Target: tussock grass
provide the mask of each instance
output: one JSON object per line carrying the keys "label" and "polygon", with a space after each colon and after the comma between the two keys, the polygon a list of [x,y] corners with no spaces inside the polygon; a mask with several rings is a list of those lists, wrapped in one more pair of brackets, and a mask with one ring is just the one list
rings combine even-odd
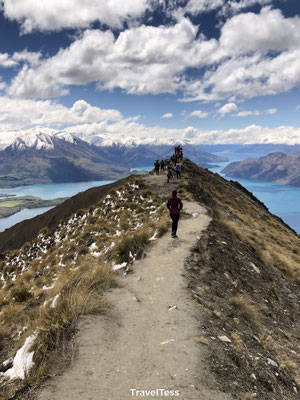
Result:
{"label": "tussock grass", "polygon": [[124,238],[115,246],[114,251],[112,257],[116,262],[121,263],[126,262],[128,263],[133,261],[133,258],[137,259],[141,258],[144,252],[146,247],[149,243],[151,233],[147,228],[142,230],[134,233],[129,236]]}
{"label": "tussock grass", "polygon": [[[81,315],[106,312],[109,308],[109,305],[104,298],[103,294],[106,289],[117,286],[116,275],[113,273],[109,264],[98,264],[94,259],[90,258],[84,261],[76,271],[70,271],[62,275],[58,283],[55,287],[49,294],[50,300],[43,306],[31,313],[31,331],[39,333],[32,348],[35,353],[34,359],[35,363],[35,367],[30,371],[26,378],[26,384],[30,386],[37,384],[51,374],[51,363],[54,362],[66,363],[72,355],[70,352],[70,346],[69,341],[74,333],[76,322]],[[13,310],[9,307],[8,316],[16,315],[22,310],[15,306]],[[53,299],[56,295],[57,300],[54,306]]]}
{"label": "tussock grass", "polygon": [[210,343],[208,339],[202,336],[195,338],[196,342],[199,343],[203,344],[207,346],[209,346],[209,342]]}
{"label": "tussock grass", "polygon": [[169,216],[167,214],[163,214],[163,215],[160,219],[159,223],[157,225],[157,229],[158,237],[160,237],[167,232],[171,224]]}
{"label": "tussock grass", "polygon": [[[205,275],[197,274],[202,290],[208,279],[217,283],[211,287],[211,295],[208,290],[203,296],[207,305],[213,295],[222,305],[222,316],[214,320],[220,331],[231,332],[232,342],[227,350],[214,358],[224,367],[218,369],[219,378],[223,380],[225,366],[227,371],[224,381],[224,386],[231,385],[231,389],[239,398],[252,399],[254,394],[249,393],[249,389],[254,382],[251,377],[254,369],[257,379],[255,392],[261,397],[268,396],[267,392],[280,393],[285,398],[294,396],[293,382],[299,382],[300,355],[297,346],[299,339],[299,317],[300,249],[300,238],[278,218],[270,213],[253,195],[239,185],[225,180],[218,175],[194,166],[188,160],[184,166],[187,170],[189,179],[188,191],[193,194],[194,199],[204,205],[213,219],[206,236],[201,242],[199,261],[206,266]],[[274,366],[267,364],[268,357],[279,365],[281,380],[270,380],[270,387],[264,386],[263,381],[267,382],[274,373]],[[232,382],[238,381],[244,395],[238,392]],[[215,307],[210,307],[208,326],[212,320]],[[217,330],[214,325],[210,330]]]}
{"label": "tussock grass", "polygon": [[261,326],[261,321],[259,311],[252,301],[248,296],[239,295],[239,296],[232,297],[229,301],[234,307],[237,311],[239,316],[243,318],[247,321],[254,327],[258,330]]}
{"label": "tussock grass", "polygon": [[128,183],[112,191],[102,200],[87,210],[78,210],[68,221],[64,222],[53,232],[45,228],[32,243],[26,243],[19,251],[7,252],[0,257],[0,273],[5,281],[1,280],[0,325],[0,347],[3,360],[13,357],[29,335],[37,331],[38,334],[33,346],[35,364],[26,377],[25,381],[7,382],[1,387],[0,392],[4,399],[9,399],[21,386],[34,386],[51,374],[50,365],[59,363],[63,365],[73,357],[71,338],[79,317],[86,314],[107,312],[109,308],[104,296],[105,291],[118,285],[118,273],[112,271],[111,261],[120,262],[131,262],[135,259],[142,257],[151,237],[156,233],[156,237],[162,235],[167,230],[167,214],[164,204],[152,191],[148,190],[140,179],[130,179]]}
{"label": "tussock grass", "polygon": [[247,393],[243,395],[242,400],[253,400],[255,397],[256,396],[249,393]]}
{"label": "tussock grass", "polygon": [[[237,186],[225,180],[216,174],[207,171],[201,175],[201,179],[194,180],[194,185],[196,184],[201,197],[205,192],[219,205],[214,210],[215,216],[220,219],[235,232],[242,241],[251,243],[258,251],[276,267],[290,276],[298,282],[300,282],[300,253],[299,248],[300,242],[300,238],[277,218],[269,213],[258,201],[250,197],[252,194],[241,189]],[[187,162],[185,168],[190,171],[193,168],[191,163]],[[282,248],[286,249],[284,258],[282,254]],[[190,183],[189,185],[189,191],[193,191]],[[234,216],[229,220],[228,215]]]}

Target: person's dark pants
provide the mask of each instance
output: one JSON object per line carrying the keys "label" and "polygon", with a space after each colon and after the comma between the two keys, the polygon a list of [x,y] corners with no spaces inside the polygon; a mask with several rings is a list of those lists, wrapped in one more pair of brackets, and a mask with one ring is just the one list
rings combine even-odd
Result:
{"label": "person's dark pants", "polygon": [[181,178],[181,174],[180,176],[181,173],[176,171],[177,177],[177,179]]}
{"label": "person's dark pants", "polygon": [[178,224],[179,218],[179,214],[170,214],[170,216],[172,220],[172,236],[175,236],[177,231]]}

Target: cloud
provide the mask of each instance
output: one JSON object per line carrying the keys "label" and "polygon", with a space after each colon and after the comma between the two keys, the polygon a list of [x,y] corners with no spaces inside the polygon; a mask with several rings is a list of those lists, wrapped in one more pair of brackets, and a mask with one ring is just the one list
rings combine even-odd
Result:
{"label": "cloud", "polygon": [[247,110],[241,111],[236,114],[233,115],[236,117],[245,117],[252,116],[267,115],[273,115],[277,113],[279,111],[275,108],[272,108],[265,111],[257,110],[251,110],[253,111]]}
{"label": "cloud", "polygon": [[26,49],[21,52],[15,52],[12,56],[7,53],[0,53],[0,65],[1,67],[10,68],[14,68],[21,64],[22,63],[26,63],[33,66],[37,66],[38,65],[40,60],[41,54],[40,52],[30,52]]}
{"label": "cloud", "polygon": [[112,27],[120,27],[125,20],[130,20],[142,16],[148,7],[147,0],[55,0],[47,1],[25,0],[0,0],[6,17],[20,23],[23,33],[27,34],[35,30],[46,31],[60,30],[63,28],[70,28],[89,27],[92,22],[99,21]]}
{"label": "cloud", "polygon": [[189,0],[187,4],[182,10],[184,13],[197,14],[210,11],[218,8],[224,5],[225,1],[223,0]]}
{"label": "cloud", "polygon": [[241,111],[236,114],[234,114],[234,116],[239,117],[243,117],[254,116],[261,115],[261,111],[255,110],[252,111],[248,110],[244,110],[246,111]]}
{"label": "cloud", "polygon": [[17,62],[12,59],[11,58],[8,53],[0,53],[0,66],[3,67],[8,68],[13,67],[17,65]]}
{"label": "cloud", "polygon": [[221,30],[221,34],[212,64],[207,64],[205,73],[202,79],[192,80],[187,79],[182,83],[185,95],[181,101],[193,101],[197,100],[212,101],[234,97],[247,98],[264,95],[271,95],[288,91],[300,84],[300,66],[298,61],[300,54],[298,43],[300,36],[300,20],[298,16],[291,18],[285,18],[279,10],[274,10],[264,7],[259,15],[251,12],[237,15],[226,21]]}
{"label": "cloud", "polygon": [[41,52],[31,52],[26,49],[20,52],[15,52],[12,57],[12,59],[18,63],[26,63],[32,66],[36,66],[40,63],[41,55],[42,57]]}
{"label": "cloud", "polygon": [[157,126],[153,127],[145,126],[136,122],[127,120],[122,120],[115,123],[105,122],[74,126],[66,129],[67,132],[76,134],[84,140],[94,143],[111,144],[115,142],[124,144],[135,143],[145,144],[148,143],[172,143],[176,140],[199,145],[204,144],[250,144],[263,143],[300,144],[300,128],[286,126],[282,126],[275,128],[266,128],[256,125],[251,125],[242,129],[216,130],[210,130],[204,131],[191,126],[181,129],[168,129]]}
{"label": "cloud", "polygon": [[97,122],[102,121],[118,121],[122,119],[122,115],[118,110],[108,109],[102,109],[92,106],[83,100],[78,100],[69,108],[60,104],[53,102],[49,100],[45,101],[37,101],[25,99],[15,99],[4,96],[0,97],[0,130],[24,128],[30,126],[59,126],[72,125]]}
{"label": "cloud", "polygon": [[207,112],[205,112],[201,110],[195,110],[193,111],[187,116],[191,117],[206,118],[208,117],[209,113]]}
{"label": "cloud", "polygon": [[173,114],[171,113],[167,113],[161,116],[163,117],[160,118],[172,118],[173,116]]}
{"label": "cloud", "polygon": [[228,103],[226,104],[220,108],[217,112],[223,116],[229,113],[231,113],[238,110],[238,108],[236,104],[234,103]]}
{"label": "cloud", "polygon": [[187,19],[183,18],[175,25],[168,27],[155,27],[142,25],[137,28],[126,29],[116,39],[111,31],[86,30],[81,37],[73,42],[69,48],[61,50],[53,57],[43,62],[39,67],[35,68],[24,67],[13,80],[8,94],[23,97],[30,97],[43,98],[59,96],[67,92],[67,85],[84,85],[90,82],[97,82],[99,90],[111,90],[118,87],[129,93],[136,94],[153,93],[176,93],[181,87],[182,75],[187,67],[199,66],[211,61],[217,42],[213,40],[208,41],[203,38],[196,40],[197,28]]}
{"label": "cloud", "polygon": [[218,10],[220,14],[226,16],[230,15],[235,14],[246,8],[257,5],[264,6],[270,4],[274,0],[233,0],[229,1],[225,0],[189,0],[185,6],[180,9],[176,9],[177,13],[184,14],[188,14],[197,15],[214,10]]}
{"label": "cloud", "polygon": [[[119,88],[130,94],[182,93],[182,101],[207,101],[225,100],[233,102],[240,98],[250,98],[263,95],[272,95],[287,91],[300,85],[300,50],[298,45],[300,36],[300,17],[285,18],[280,11],[265,6],[258,15],[252,12],[235,15],[225,21],[221,29],[219,40],[206,38],[203,34],[198,35],[198,27],[185,17],[179,15],[174,25],[162,26],[131,25],[116,36],[109,30],[87,29],[69,46],[48,59],[41,59],[39,55],[33,53],[13,56],[11,61],[7,54],[3,59],[3,63],[26,62],[12,81],[8,91],[9,95],[28,98],[45,98],[61,96],[67,94],[71,85],[85,85],[94,81],[99,90],[111,90]],[[205,8],[214,3],[189,1],[186,6]],[[254,3],[249,0],[236,3],[242,7]],[[189,75],[190,69],[196,72],[197,79]],[[256,4],[267,4],[262,0]]]}
{"label": "cloud", "polygon": [[267,114],[269,115],[273,115],[277,113],[279,111],[275,108],[270,108],[272,109],[268,109],[266,113]]}

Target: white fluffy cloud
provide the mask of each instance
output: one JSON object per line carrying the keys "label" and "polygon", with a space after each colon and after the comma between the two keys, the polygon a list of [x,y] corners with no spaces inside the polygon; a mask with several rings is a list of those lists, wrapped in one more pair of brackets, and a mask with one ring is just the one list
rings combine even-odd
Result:
{"label": "white fluffy cloud", "polygon": [[190,117],[205,118],[207,118],[208,117],[209,113],[201,110],[196,110],[192,111],[188,116]]}
{"label": "white fluffy cloud", "polygon": [[[83,85],[95,81],[99,90],[112,90],[119,87],[127,93],[136,94],[183,93],[182,101],[202,100],[206,101],[225,100],[233,103],[238,98],[249,98],[257,96],[277,94],[299,86],[300,82],[300,51],[299,47],[300,35],[300,17],[285,18],[279,10],[264,7],[259,14],[249,12],[236,15],[226,21],[221,29],[219,40],[213,39],[206,39],[203,35],[197,36],[198,27],[185,17],[177,15],[177,21],[174,25],[157,27],[142,25],[137,27],[131,26],[115,37],[110,30],[104,31],[89,28],[67,48],[61,50],[51,58],[41,60],[40,54],[26,52],[16,53],[11,57],[6,54],[2,55],[2,64],[14,66],[23,62],[25,64],[11,83],[8,93],[13,96],[29,98],[44,98],[55,97],[67,94],[70,85]],[[216,0],[213,2],[189,0],[187,6],[201,9],[224,2]],[[237,7],[245,7],[254,3],[267,4],[268,1],[245,0],[240,2],[229,2]],[[188,75],[191,68],[196,71],[202,68],[207,72],[194,79]],[[25,5],[30,0],[24,0]]]}
{"label": "white fluffy cloud", "polygon": [[12,59],[9,55],[8,53],[0,53],[0,66],[3,67],[7,68],[16,66],[17,64],[17,62]]}
{"label": "white fluffy cloud", "polygon": [[97,122],[102,121],[118,121],[122,119],[122,115],[118,110],[102,109],[92,106],[83,100],[76,101],[71,108],[69,108],[51,101],[37,101],[25,99],[15,99],[2,96],[0,99],[0,130],[15,129],[22,128],[28,126],[44,125],[49,126],[57,126],[72,125]]}
{"label": "white fluffy cloud", "polygon": [[267,7],[262,10],[260,14],[248,13],[237,15],[227,21],[222,28],[217,50],[214,54],[215,68],[208,67],[202,79],[191,82],[187,80],[184,85],[185,93],[183,101],[204,100],[215,100],[233,97],[251,98],[255,96],[276,94],[287,91],[299,85],[300,79],[300,67],[299,60],[300,52],[298,44],[300,39],[300,17],[285,18],[279,10],[273,10]]}
{"label": "white fluffy cloud", "polygon": [[220,0],[189,0],[185,6],[181,9],[175,11],[181,15],[186,13],[196,15],[200,13],[207,12],[213,10],[219,10],[219,13],[225,15],[229,15],[237,13],[246,8],[256,5],[264,6],[270,4],[273,0]]}
{"label": "white fluffy cloud", "polygon": [[175,25],[170,27],[155,27],[143,25],[137,28],[131,28],[121,33],[116,40],[111,31],[103,32],[99,30],[86,30],[81,38],[73,42],[69,48],[59,51],[57,55],[45,61],[37,68],[24,67],[13,81],[9,93],[21,97],[38,97],[43,98],[59,96],[67,85],[82,85],[92,82],[98,82],[99,88],[104,89],[122,88],[129,93],[174,93],[180,88],[181,76],[187,67],[203,65],[211,60],[216,44],[215,40],[208,41],[202,38],[196,40],[197,28],[188,20],[184,18]]}
{"label": "white fluffy cloud", "polygon": [[229,113],[231,113],[238,110],[238,108],[236,104],[234,103],[228,103],[223,106],[217,111],[219,114],[223,116]]}
{"label": "white fluffy cloud", "polygon": [[265,111],[257,110],[247,110],[241,111],[236,114],[233,116],[240,117],[257,116],[266,114],[267,115],[273,115],[277,113],[278,111],[277,109],[273,108]]}
{"label": "white fluffy cloud", "polygon": [[124,144],[139,143],[172,143],[175,141],[181,141],[194,144],[248,144],[265,143],[300,144],[300,128],[285,126],[281,126],[273,129],[252,125],[242,129],[216,130],[210,130],[204,131],[191,126],[184,129],[169,129],[158,127],[149,127],[133,121],[123,120],[122,121],[110,124],[106,122],[75,126],[66,129],[67,132],[72,133],[92,143],[109,145],[115,142]]}
{"label": "white fluffy cloud", "polygon": [[166,119],[171,118],[173,117],[173,114],[171,113],[167,113],[161,116],[163,117],[160,118],[168,118]]}
{"label": "white fluffy cloud", "polygon": [[22,63],[25,63],[33,66],[37,66],[38,65],[40,61],[41,53],[39,52],[30,52],[26,49],[21,52],[16,52],[11,56],[7,53],[0,53],[0,66],[2,67],[9,68],[16,67]]}
{"label": "white fluffy cloud", "polygon": [[54,30],[59,30],[63,28],[67,28],[88,27],[93,21],[99,21],[104,24],[114,27],[118,27],[125,20],[129,20],[143,15],[147,8],[147,0],[55,0],[47,1],[25,0],[1,0],[5,15],[9,19],[17,21],[21,24],[23,33],[29,33],[35,30],[49,31]]}

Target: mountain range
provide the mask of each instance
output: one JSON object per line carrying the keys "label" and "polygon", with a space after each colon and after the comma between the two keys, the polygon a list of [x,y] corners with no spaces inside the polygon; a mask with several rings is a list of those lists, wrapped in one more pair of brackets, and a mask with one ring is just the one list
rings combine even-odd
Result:
{"label": "mountain range", "polygon": [[[167,144],[150,144],[146,145],[133,142],[126,144],[116,142],[102,143],[96,140],[90,143],[72,134],[65,132],[57,132],[47,129],[43,131],[32,130],[16,137],[12,143],[8,144],[7,137],[2,142],[2,149],[0,153],[0,187],[12,187],[24,185],[47,183],[80,182],[98,180],[115,180],[130,174],[130,168],[153,165],[154,160],[170,157],[173,152],[173,145]],[[184,149],[185,155],[198,164],[204,166],[208,164],[226,160],[203,151],[195,146],[187,144]]]}
{"label": "mountain range", "polygon": [[104,155],[95,147],[77,138],[72,137],[72,141],[68,141],[58,137],[41,133],[29,138],[25,138],[19,137],[10,145],[0,152],[0,187],[7,187],[43,183],[54,183],[115,179],[129,174],[128,168],[108,162]]}
{"label": "mountain range", "polygon": [[288,185],[300,187],[300,150],[287,155],[281,152],[271,153],[266,156],[259,158],[248,158],[240,162],[234,162],[230,164],[222,171],[226,176],[240,178],[247,178],[268,181]]}

